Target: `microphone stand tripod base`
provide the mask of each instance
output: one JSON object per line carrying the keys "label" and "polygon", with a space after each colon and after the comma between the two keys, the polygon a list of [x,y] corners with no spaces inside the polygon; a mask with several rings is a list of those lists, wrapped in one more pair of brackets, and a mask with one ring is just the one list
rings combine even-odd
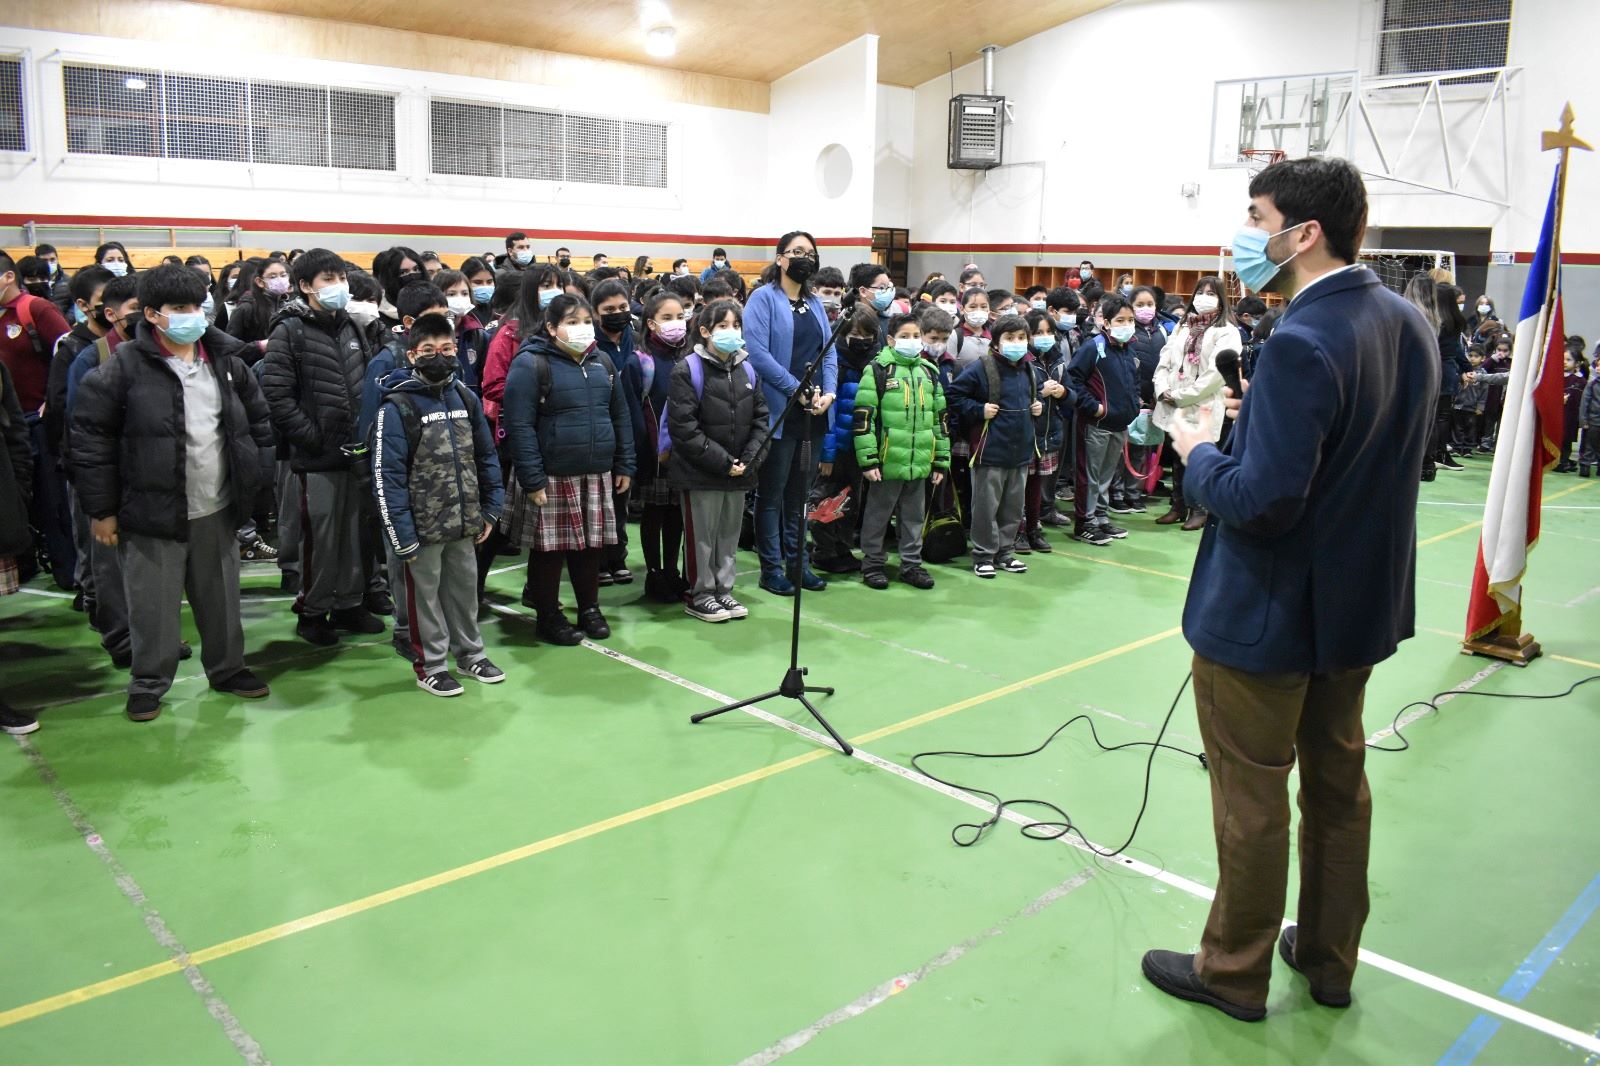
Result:
{"label": "microphone stand tripod base", "polygon": [[808,672],[808,668],[791,666],[786,672],[779,688],[756,696],[691,716],[691,723],[696,724],[720,714],[779,698],[793,699],[799,702],[836,742],[843,754],[852,756],[854,748],[831,725],[807,697],[807,693],[818,693],[831,697],[835,691],[832,687],[812,686],[806,685],[804,679]]}

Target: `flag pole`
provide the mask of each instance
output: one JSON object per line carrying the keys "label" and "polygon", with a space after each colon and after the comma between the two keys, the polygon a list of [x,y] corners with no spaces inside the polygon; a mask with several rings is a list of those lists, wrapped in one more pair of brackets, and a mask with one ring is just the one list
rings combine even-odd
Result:
{"label": "flag pole", "polygon": [[[1560,272],[1560,239],[1570,155],[1573,148],[1592,152],[1592,147],[1574,134],[1574,110],[1568,101],[1563,110],[1558,130],[1542,132],[1541,152],[1559,151],[1551,253],[1549,260],[1545,292],[1555,294]],[[1525,666],[1541,654],[1541,647],[1531,634],[1522,630],[1521,597],[1516,604],[1505,612],[1493,628],[1475,638],[1462,642],[1462,653],[1498,659]],[[1537,345],[1543,359],[1551,349],[1549,331],[1555,329],[1560,317],[1553,315]]]}

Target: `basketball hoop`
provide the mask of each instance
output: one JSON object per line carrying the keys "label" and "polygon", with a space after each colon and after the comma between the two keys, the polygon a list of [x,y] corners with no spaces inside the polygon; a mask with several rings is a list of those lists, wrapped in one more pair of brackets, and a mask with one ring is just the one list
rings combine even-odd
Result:
{"label": "basketball hoop", "polygon": [[1238,156],[1240,161],[1246,164],[1252,175],[1259,173],[1271,165],[1286,160],[1287,152],[1277,149],[1244,149],[1239,151]]}

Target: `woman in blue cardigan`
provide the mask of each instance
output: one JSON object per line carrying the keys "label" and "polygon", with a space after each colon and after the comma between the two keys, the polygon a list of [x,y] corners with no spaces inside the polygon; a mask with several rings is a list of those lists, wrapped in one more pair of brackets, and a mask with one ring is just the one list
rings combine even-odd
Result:
{"label": "woman in blue cardigan", "polygon": [[[760,378],[772,425],[769,453],[759,472],[756,512],[757,546],[762,565],[761,588],[778,595],[794,595],[795,588],[784,566],[798,551],[801,555],[800,575],[806,591],[821,591],[827,583],[812,572],[804,551],[803,513],[818,461],[815,449],[826,424],[823,418],[835,398],[837,386],[837,355],[830,347],[815,381],[816,394],[810,403],[797,406],[785,419],[784,412],[806,368],[829,341],[830,323],[820,299],[810,291],[809,280],[819,267],[815,241],[808,232],[792,231],[777,241],[775,265],[763,273],[763,283],[750,297],[744,316],[744,341],[750,362]],[[813,440],[810,468],[801,467],[799,443],[806,435]]]}

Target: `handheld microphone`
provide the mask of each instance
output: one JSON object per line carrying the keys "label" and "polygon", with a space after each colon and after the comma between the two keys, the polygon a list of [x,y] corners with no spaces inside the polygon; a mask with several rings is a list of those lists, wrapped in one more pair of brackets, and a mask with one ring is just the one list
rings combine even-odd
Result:
{"label": "handheld microphone", "polygon": [[1240,352],[1230,349],[1219,353],[1216,357],[1215,364],[1225,383],[1235,398],[1242,399],[1244,394],[1240,374]]}

